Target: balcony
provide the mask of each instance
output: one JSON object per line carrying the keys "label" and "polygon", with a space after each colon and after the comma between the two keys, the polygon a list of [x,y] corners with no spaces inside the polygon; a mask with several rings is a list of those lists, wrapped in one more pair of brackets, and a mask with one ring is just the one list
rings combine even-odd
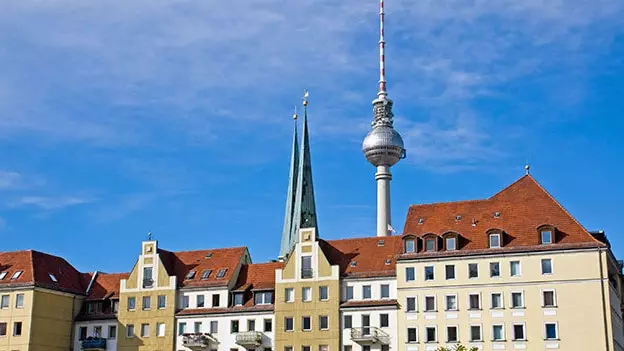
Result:
{"label": "balcony", "polygon": [[81,341],[81,346],[82,350],[88,350],[93,351],[102,350],[106,350],[107,343],[105,338],[94,337],[90,337]]}
{"label": "balcony", "polygon": [[218,344],[218,340],[210,333],[187,333],[183,335],[183,346],[192,350],[204,350],[213,345]]}
{"label": "balcony", "polygon": [[258,331],[249,331],[247,332],[241,332],[236,335],[236,343],[239,345],[248,349],[254,349],[258,347],[262,344],[263,333]]}
{"label": "balcony", "polygon": [[301,275],[302,279],[308,279],[313,277],[313,270],[311,269],[302,269],[301,271]]}
{"label": "balcony", "polygon": [[152,288],[154,283],[153,279],[143,279],[143,288]]}
{"label": "balcony", "polygon": [[380,329],[376,327],[369,327],[351,328],[351,340],[357,343],[366,345],[369,344],[379,344],[388,345],[390,342],[389,335]]}

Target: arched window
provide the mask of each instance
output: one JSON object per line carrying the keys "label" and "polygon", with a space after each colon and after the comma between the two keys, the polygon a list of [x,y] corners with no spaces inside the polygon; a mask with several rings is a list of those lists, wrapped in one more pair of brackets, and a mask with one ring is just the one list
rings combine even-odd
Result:
{"label": "arched window", "polygon": [[434,252],[438,250],[438,236],[432,233],[428,233],[430,234],[426,234],[423,236],[424,250],[426,252]]}
{"label": "arched window", "polygon": [[404,243],[404,253],[415,253],[417,250],[417,237],[416,237],[412,235],[408,235],[403,238]]}
{"label": "arched window", "polygon": [[448,232],[442,235],[444,244],[443,245],[443,249],[447,251],[451,251],[458,250],[459,248],[459,234],[455,232]]}
{"label": "arched window", "polygon": [[491,229],[486,232],[488,237],[488,247],[491,248],[499,248],[503,247],[503,231],[499,229]]}

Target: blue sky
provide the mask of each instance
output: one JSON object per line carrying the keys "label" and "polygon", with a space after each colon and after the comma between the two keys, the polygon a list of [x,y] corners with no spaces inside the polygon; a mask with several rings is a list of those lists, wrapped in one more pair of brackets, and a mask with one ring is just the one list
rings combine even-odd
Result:
{"label": "blue sky", "polygon": [[[287,182],[293,104],[299,104],[304,87],[311,91],[310,122],[314,181],[321,236],[327,239],[375,235],[375,197],[374,168],[366,162],[359,149],[372,117],[371,102],[375,96],[377,77],[377,2],[313,0],[292,1],[236,0],[215,4],[207,1],[98,1],[60,0],[52,2],[25,0],[3,4],[0,14],[0,233],[2,251],[32,248],[64,256],[80,270],[129,271],[150,229],[166,250],[181,250],[248,245],[255,263],[274,258],[278,255]],[[488,197],[523,175],[525,160],[530,160],[534,177],[589,229],[605,229],[618,256],[624,257],[623,225],[620,219],[624,146],[622,112],[624,108],[624,3],[619,0],[430,1],[387,0],[387,68],[389,96],[395,101],[396,127],[405,139],[408,158],[393,168],[392,211],[394,226],[401,229],[409,204]]]}

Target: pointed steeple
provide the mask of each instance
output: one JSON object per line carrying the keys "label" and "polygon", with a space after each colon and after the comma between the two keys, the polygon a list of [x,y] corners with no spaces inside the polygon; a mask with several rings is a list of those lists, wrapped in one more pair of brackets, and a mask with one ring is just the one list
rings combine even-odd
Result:
{"label": "pointed steeple", "polygon": [[[286,257],[298,241],[300,228],[314,228],[318,232],[314,193],[312,177],[311,160],[307,117],[308,93],[306,90],[304,97],[304,111],[302,135],[301,154],[298,160],[298,166],[294,173],[296,176],[296,186],[293,199],[294,200],[290,227],[291,227],[290,233],[286,234],[286,226],[288,218],[285,219],[285,224],[282,239],[282,246],[280,252],[280,257]],[[292,184],[292,178],[289,187],[289,197],[287,202],[291,199],[290,187]],[[287,217],[289,207],[287,203]],[[293,175],[292,169],[290,174]],[[284,244],[288,242],[287,246]]]}
{"label": "pointed steeple", "polygon": [[299,155],[299,151],[297,129],[297,120],[298,116],[295,108],[295,113],[293,116],[294,123],[293,140],[291,156],[288,190],[287,196],[283,230],[279,257],[286,257],[290,251],[290,246],[292,239],[291,235],[293,231],[293,221],[298,174]]}

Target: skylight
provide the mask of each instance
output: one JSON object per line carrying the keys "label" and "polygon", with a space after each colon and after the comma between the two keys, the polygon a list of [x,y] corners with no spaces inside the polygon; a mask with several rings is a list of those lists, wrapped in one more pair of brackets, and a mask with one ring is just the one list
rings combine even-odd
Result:
{"label": "skylight", "polygon": [[58,282],[57,278],[56,277],[53,273],[50,273],[48,274],[50,278],[53,282]]}
{"label": "skylight", "polygon": [[7,273],[8,272],[0,272],[0,280],[2,280],[6,277]]}
{"label": "skylight", "polygon": [[355,267],[357,264],[357,262],[355,261],[351,261],[350,265],[351,267]]}
{"label": "skylight", "polygon": [[195,271],[191,271],[189,272],[188,272],[185,279],[193,279],[195,276],[196,272]]}
{"label": "skylight", "polygon": [[418,224],[423,224],[424,222],[424,218],[420,217],[422,218],[418,218]]}
{"label": "skylight", "polygon": [[13,280],[18,279],[21,275],[23,271],[16,271],[11,278]]}
{"label": "skylight", "polygon": [[208,279],[211,273],[211,270],[204,270],[202,273],[201,279]]}
{"label": "skylight", "polygon": [[380,247],[384,246],[385,242],[384,240],[379,240],[378,242],[378,246]]}
{"label": "skylight", "polygon": [[386,259],[385,261],[385,265],[390,265],[391,263],[391,259]]}
{"label": "skylight", "polygon": [[219,278],[223,278],[225,275],[227,271],[227,269],[220,269],[218,272],[218,273],[216,277]]}
{"label": "skylight", "polygon": [[207,259],[211,258],[212,257],[212,253],[210,252],[206,254],[205,257]]}

